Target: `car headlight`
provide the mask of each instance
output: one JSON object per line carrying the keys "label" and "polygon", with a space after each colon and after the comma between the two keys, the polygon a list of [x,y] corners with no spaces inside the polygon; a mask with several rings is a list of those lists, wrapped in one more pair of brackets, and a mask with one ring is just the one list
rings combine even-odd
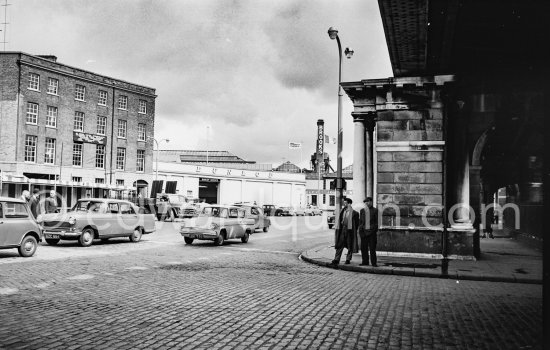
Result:
{"label": "car headlight", "polygon": [[68,222],[70,225],[74,225],[76,222],[76,218],[72,217],[71,216],[68,220]]}

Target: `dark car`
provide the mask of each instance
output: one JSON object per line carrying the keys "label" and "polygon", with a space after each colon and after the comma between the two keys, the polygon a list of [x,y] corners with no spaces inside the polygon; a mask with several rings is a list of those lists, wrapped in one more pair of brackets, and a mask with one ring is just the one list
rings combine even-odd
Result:
{"label": "dark car", "polygon": [[264,214],[264,215],[269,216],[275,216],[276,214],[277,207],[274,205],[263,205],[262,207]]}

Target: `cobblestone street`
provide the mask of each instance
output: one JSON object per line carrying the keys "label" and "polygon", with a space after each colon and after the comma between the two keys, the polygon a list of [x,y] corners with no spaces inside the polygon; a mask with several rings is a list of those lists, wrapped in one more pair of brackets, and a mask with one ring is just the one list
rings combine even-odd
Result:
{"label": "cobblestone street", "polygon": [[[255,348],[330,349],[375,348],[520,349],[542,348],[539,344],[542,333],[542,287],[536,285],[496,283],[354,273],[311,265],[299,260],[299,251],[331,239],[331,231],[307,231],[299,220],[298,231],[307,233],[292,238],[288,231],[273,229],[267,233],[255,233],[247,244],[229,242],[219,248],[207,242],[186,245],[173,228],[167,226],[135,245],[124,240],[82,248],[70,243],[56,247],[41,245],[36,258],[11,258],[8,252],[0,252],[0,349],[88,349]],[[70,256],[47,257],[53,251],[75,252]]]}

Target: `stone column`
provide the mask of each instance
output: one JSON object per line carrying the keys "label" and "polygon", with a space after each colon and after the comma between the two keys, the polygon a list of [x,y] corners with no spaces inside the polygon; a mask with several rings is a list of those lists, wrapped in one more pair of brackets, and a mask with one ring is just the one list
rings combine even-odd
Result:
{"label": "stone column", "polygon": [[365,125],[366,115],[358,113],[351,113],[354,120],[354,133],[353,180],[353,194],[352,198],[354,203],[354,207],[360,207],[362,202],[365,198],[366,194],[366,178],[367,174],[366,169],[366,140]]}
{"label": "stone column", "polygon": [[[374,139],[375,115],[369,116],[365,123],[366,131],[366,197],[373,197],[374,191],[374,150],[373,145]],[[372,200],[376,203],[375,199]]]}

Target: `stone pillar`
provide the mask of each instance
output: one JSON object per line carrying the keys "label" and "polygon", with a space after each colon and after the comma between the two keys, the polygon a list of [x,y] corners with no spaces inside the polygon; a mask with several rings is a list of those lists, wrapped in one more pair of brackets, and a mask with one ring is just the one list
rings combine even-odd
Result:
{"label": "stone pillar", "polygon": [[354,121],[354,134],[353,181],[353,197],[354,207],[360,207],[362,202],[365,198],[366,194],[366,187],[365,189],[367,172],[366,165],[366,159],[367,155],[366,151],[365,114],[360,114],[352,113]]}
{"label": "stone pillar", "polygon": [[375,118],[374,114],[368,118],[365,123],[366,133],[366,182],[366,197],[373,197],[374,191],[374,153],[373,142],[375,122]]}

